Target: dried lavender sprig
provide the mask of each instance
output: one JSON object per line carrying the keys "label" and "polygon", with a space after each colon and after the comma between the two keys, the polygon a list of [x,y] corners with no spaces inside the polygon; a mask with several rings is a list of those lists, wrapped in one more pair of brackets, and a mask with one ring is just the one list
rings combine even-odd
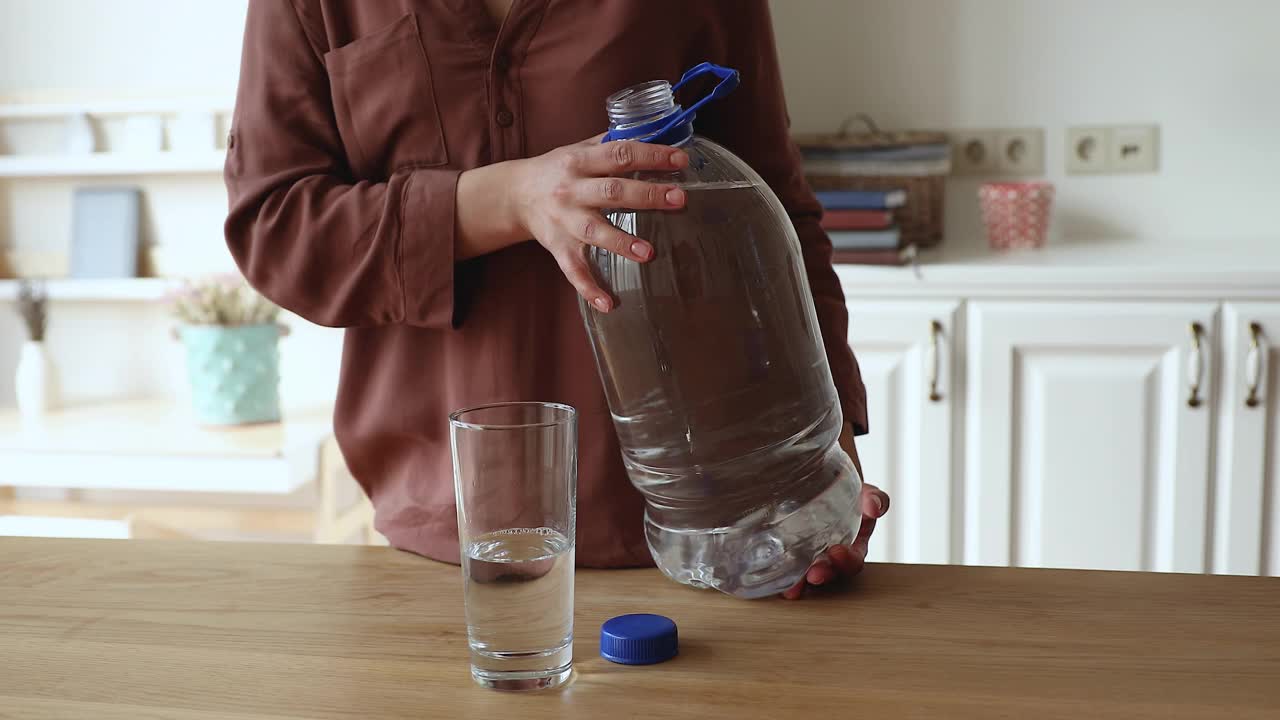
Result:
{"label": "dried lavender sprig", "polygon": [[48,303],[47,292],[43,280],[34,280],[25,278],[20,281],[17,302],[17,310],[25,325],[31,340],[37,342],[42,342],[46,334],[48,323]]}
{"label": "dried lavender sprig", "polygon": [[280,309],[251,288],[241,278],[222,276],[218,276],[197,281],[187,281],[182,288],[171,297],[174,315],[184,324],[232,326],[275,323],[280,313]]}

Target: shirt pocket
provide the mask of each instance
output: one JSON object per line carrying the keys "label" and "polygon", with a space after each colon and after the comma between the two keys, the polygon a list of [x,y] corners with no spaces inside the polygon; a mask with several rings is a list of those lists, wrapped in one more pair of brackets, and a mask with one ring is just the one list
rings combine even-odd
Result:
{"label": "shirt pocket", "polygon": [[324,59],[329,78],[337,126],[351,166],[357,176],[368,179],[383,179],[405,167],[427,167],[447,165],[448,157],[435,96],[429,61],[420,37],[416,16],[410,12],[386,27],[326,53]]}

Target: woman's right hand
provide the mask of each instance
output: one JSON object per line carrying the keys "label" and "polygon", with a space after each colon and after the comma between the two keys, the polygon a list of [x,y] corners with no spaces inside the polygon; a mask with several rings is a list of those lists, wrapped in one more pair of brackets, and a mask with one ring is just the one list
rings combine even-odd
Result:
{"label": "woman's right hand", "polygon": [[639,262],[647,262],[654,254],[650,243],[617,229],[602,216],[601,209],[672,210],[685,206],[685,192],[674,185],[622,178],[617,176],[642,171],[676,171],[688,165],[688,154],[673,147],[630,141],[601,142],[601,135],[573,145],[561,147],[537,157],[513,162],[508,201],[513,218],[526,237],[532,237],[552,254],[567,279],[585,300],[602,313],[612,309],[612,297],[598,286],[585,258],[588,244]]}

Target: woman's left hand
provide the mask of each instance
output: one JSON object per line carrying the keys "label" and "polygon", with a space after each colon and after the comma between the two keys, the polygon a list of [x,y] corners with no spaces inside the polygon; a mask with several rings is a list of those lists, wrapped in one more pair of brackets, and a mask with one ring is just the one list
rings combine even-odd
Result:
{"label": "woman's left hand", "polygon": [[829,584],[839,578],[850,578],[863,570],[870,540],[878,519],[888,511],[890,502],[888,494],[873,485],[863,483],[860,502],[863,519],[858,533],[852,545],[840,545],[832,547],[809,568],[804,579],[781,594],[785,599],[794,600],[801,598],[807,586],[821,586]]}

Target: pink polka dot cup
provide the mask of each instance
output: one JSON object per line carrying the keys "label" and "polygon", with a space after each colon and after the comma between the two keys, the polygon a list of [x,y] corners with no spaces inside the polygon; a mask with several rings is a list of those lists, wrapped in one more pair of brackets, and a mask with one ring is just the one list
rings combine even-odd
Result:
{"label": "pink polka dot cup", "polygon": [[1046,182],[1000,182],[983,184],[979,189],[979,197],[983,221],[991,249],[999,251],[1028,248],[1042,248],[1046,243],[1054,193],[1054,185]]}

